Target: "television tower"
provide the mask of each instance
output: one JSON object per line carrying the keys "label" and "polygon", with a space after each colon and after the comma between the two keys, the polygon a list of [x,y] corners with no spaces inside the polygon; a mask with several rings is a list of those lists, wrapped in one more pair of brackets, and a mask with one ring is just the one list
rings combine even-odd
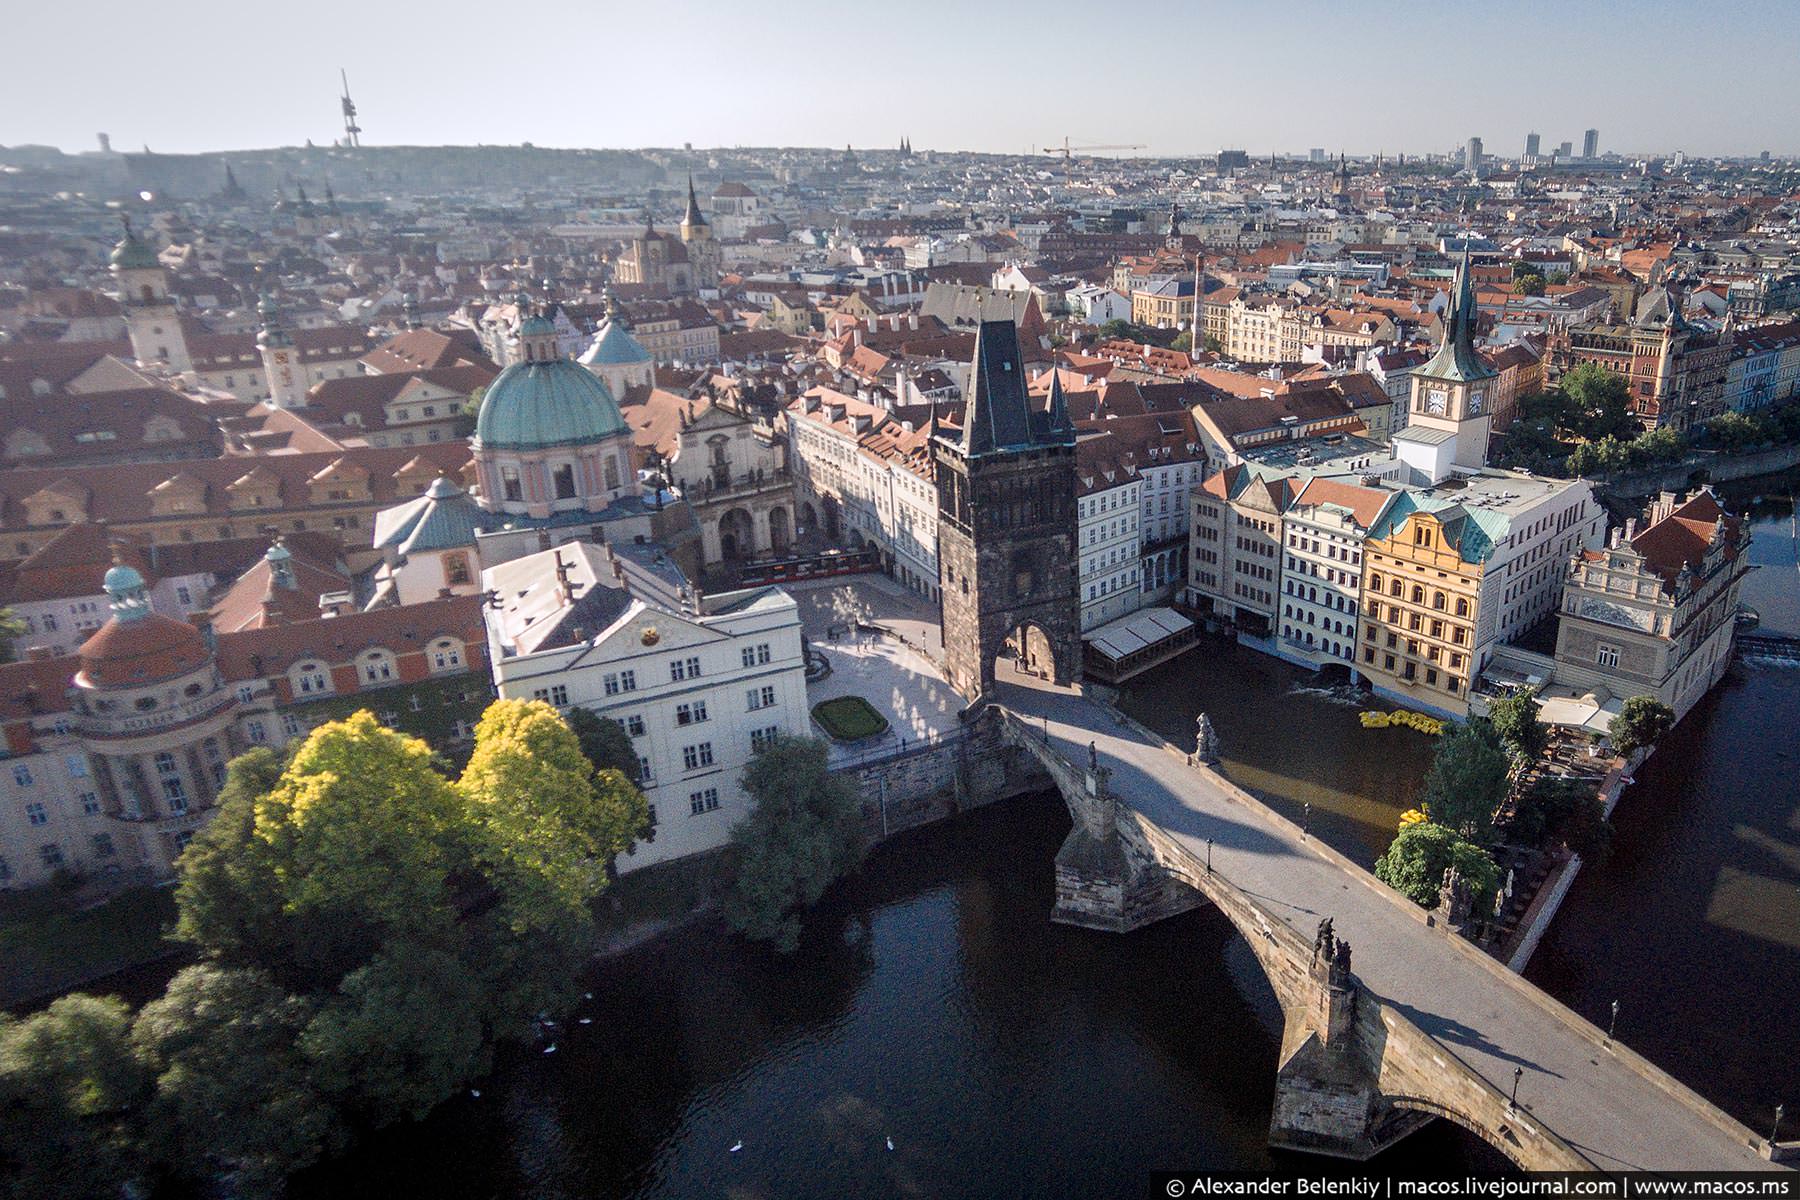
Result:
{"label": "television tower", "polygon": [[347,72],[341,67],[340,72],[343,84],[341,103],[347,145],[354,148],[360,146],[359,136],[362,131],[356,121],[357,109],[348,91]]}

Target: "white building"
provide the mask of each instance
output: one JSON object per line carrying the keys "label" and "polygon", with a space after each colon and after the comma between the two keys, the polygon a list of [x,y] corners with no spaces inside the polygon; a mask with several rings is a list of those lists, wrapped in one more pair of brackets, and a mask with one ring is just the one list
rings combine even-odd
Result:
{"label": "white building", "polygon": [[751,806],[741,786],[741,771],[761,745],[778,734],[810,736],[798,607],[789,595],[773,587],[699,598],[656,546],[602,546],[578,541],[484,570],[482,587],[499,596],[499,605],[486,610],[491,665],[497,690],[505,698],[542,699],[561,709],[582,706],[617,721],[632,738],[655,823],[655,835],[617,863],[621,872],[721,847]]}
{"label": "white building", "polygon": [[1070,290],[1065,297],[1070,313],[1086,323],[1098,325],[1114,320],[1130,321],[1131,317],[1131,299],[1112,288],[1101,285],[1085,285]]}
{"label": "white building", "polygon": [[788,407],[789,467],[794,479],[799,534],[822,534],[826,540],[856,547],[874,545],[881,553],[885,571],[922,596],[938,597],[937,503],[928,443],[932,406],[890,409],[823,387],[814,387]]}
{"label": "white building", "polygon": [[1144,603],[1140,593],[1142,536],[1141,500],[1144,484],[1138,473],[1135,457],[1118,445],[1107,433],[1083,431],[1077,445],[1077,472],[1080,627],[1084,634],[1135,610]]}
{"label": "white building", "polygon": [[1316,668],[1335,663],[1355,671],[1363,574],[1363,540],[1396,493],[1325,478],[1307,480],[1284,514],[1280,630],[1277,651],[1283,658]]}

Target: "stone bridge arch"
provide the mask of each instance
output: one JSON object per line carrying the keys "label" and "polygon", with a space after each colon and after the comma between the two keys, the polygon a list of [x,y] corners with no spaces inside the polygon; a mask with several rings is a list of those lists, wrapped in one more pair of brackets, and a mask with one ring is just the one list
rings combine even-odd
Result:
{"label": "stone bridge arch", "polygon": [[1349,955],[1316,954],[1314,942],[1268,911],[1187,845],[1117,799],[1108,788],[1108,770],[1094,759],[1072,764],[1032,725],[996,705],[1010,741],[1031,753],[1050,774],[1071,813],[1074,826],[1056,858],[1056,904],[1052,920],[1105,931],[1128,932],[1208,902],[1220,909],[1249,944],[1283,1010],[1284,1026],[1269,1139],[1272,1146],[1363,1160],[1381,1152],[1436,1118],[1450,1120],[1480,1137],[1525,1170],[1593,1170],[1592,1163],[1504,1096],[1445,1046],[1366,989],[1349,970]]}

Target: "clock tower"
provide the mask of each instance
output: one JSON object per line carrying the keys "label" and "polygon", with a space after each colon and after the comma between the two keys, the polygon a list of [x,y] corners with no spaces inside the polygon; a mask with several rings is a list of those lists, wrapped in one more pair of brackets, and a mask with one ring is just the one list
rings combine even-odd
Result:
{"label": "clock tower", "polygon": [[1436,482],[1448,476],[1452,467],[1475,470],[1485,466],[1490,430],[1490,401],[1497,374],[1478,354],[1473,343],[1477,311],[1469,270],[1469,251],[1465,240],[1463,256],[1455,274],[1450,305],[1443,317],[1444,337],[1433,359],[1412,373],[1408,426],[1395,435],[1395,455],[1425,479],[1413,478],[1412,482]]}

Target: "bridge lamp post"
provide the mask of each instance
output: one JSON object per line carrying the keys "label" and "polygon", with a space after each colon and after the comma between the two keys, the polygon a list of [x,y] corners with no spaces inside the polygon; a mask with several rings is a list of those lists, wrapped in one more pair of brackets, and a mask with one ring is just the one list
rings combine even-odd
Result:
{"label": "bridge lamp post", "polygon": [[1606,1041],[1609,1047],[1613,1040],[1620,1009],[1620,1002],[1616,999],[1611,1002],[1610,1018]]}
{"label": "bridge lamp post", "polygon": [[1303,811],[1302,832],[1303,840],[1309,837],[1310,825],[1310,815],[1311,807],[1310,802],[1303,804]]}
{"label": "bridge lamp post", "polygon": [[1508,1106],[1508,1112],[1515,1111],[1517,1106],[1516,1102],[1518,1086],[1523,1074],[1522,1067],[1515,1066],[1513,1077],[1513,1084]]}
{"label": "bridge lamp post", "polygon": [[1212,854],[1213,840],[1209,838],[1206,841],[1207,854],[1206,857],[1206,868],[1209,875],[1212,873]]}
{"label": "bridge lamp post", "polygon": [[1773,1124],[1769,1140],[1771,1147],[1779,1141],[1779,1130],[1785,1114],[1784,1106],[1779,1104],[1775,1107]]}

